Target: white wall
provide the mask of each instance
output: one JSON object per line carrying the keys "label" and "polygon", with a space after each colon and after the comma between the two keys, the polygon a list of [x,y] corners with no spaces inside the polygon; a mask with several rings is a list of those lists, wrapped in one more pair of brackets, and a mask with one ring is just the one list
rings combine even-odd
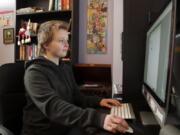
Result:
{"label": "white wall", "polygon": [[[14,44],[6,45],[3,44],[3,31],[0,27],[0,65],[4,64],[5,63],[9,63],[14,62]],[[15,0],[1,0],[0,3],[0,11],[9,10],[15,10]],[[14,25],[10,28],[15,27],[15,23]]]}
{"label": "white wall", "polygon": [[123,70],[122,53],[122,40],[123,24],[123,0],[113,0],[113,60],[112,69],[113,83],[117,84],[121,84],[122,86],[123,78]]}
{"label": "white wall", "polygon": [[108,40],[107,42],[108,50],[107,54],[103,55],[104,54],[87,54],[86,51],[86,16],[87,0],[80,0],[80,27],[79,32],[80,30],[79,39],[79,63],[85,63],[104,64],[111,64],[112,66],[112,80],[115,84],[116,83],[122,84],[123,70],[123,64],[121,60],[121,43],[122,45],[121,38],[121,34],[123,30],[123,0],[109,0],[108,13],[109,14],[108,19]]}

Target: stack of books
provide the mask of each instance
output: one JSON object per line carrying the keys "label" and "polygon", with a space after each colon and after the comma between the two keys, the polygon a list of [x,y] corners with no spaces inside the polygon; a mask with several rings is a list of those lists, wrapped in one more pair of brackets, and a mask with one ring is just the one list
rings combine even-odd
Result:
{"label": "stack of books", "polygon": [[38,46],[36,44],[32,44],[30,45],[21,45],[20,48],[20,60],[31,60],[37,57],[38,55],[39,50],[38,52]]}
{"label": "stack of books", "polygon": [[49,11],[56,10],[71,10],[72,8],[72,0],[49,0],[49,9],[48,7]]}

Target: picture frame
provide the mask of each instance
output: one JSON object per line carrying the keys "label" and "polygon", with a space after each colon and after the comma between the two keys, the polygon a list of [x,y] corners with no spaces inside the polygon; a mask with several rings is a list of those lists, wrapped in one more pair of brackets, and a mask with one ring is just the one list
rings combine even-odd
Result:
{"label": "picture frame", "polygon": [[14,42],[14,28],[6,28],[8,29],[3,29],[3,43],[6,44],[13,44]]}

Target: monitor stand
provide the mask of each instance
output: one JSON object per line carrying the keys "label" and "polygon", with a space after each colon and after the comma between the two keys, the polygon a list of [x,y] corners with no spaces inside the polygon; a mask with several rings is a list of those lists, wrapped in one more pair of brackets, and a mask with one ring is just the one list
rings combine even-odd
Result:
{"label": "monitor stand", "polygon": [[149,125],[158,125],[158,123],[155,118],[152,112],[150,112],[142,111],[141,113],[140,111],[140,116],[142,123],[144,126]]}
{"label": "monitor stand", "polygon": [[173,125],[180,126],[180,119],[177,115],[176,113],[169,113],[167,116],[166,123],[169,124]]}

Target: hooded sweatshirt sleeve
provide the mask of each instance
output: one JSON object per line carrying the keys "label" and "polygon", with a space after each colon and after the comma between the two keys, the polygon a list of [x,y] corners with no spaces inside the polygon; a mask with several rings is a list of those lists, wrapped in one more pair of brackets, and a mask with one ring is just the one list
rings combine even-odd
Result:
{"label": "hooded sweatshirt sleeve", "polygon": [[101,113],[93,109],[89,108],[83,109],[79,107],[69,103],[63,100],[56,94],[54,90],[51,86],[45,74],[37,68],[35,68],[29,67],[26,71],[25,73],[24,80],[25,87],[28,94],[33,102],[48,119],[53,122],[68,126],[76,125],[77,126],[83,127],[90,126],[94,126],[102,128],[106,114]]}
{"label": "hooded sweatshirt sleeve", "polygon": [[71,66],[67,67],[66,68],[66,69],[69,68],[69,72],[71,72],[69,74],[71,75],[72,81],[74,88],[74,96],[76,104],[82,107],[96,107],[100,106],[100,101],[104,98],[93,96],[89,96],[83,95],[80,91],[79,87],[76,82],[73,71]]}
{"label": "hooded sweatshirt sleeve", "polygon": [[81,94],[80,90],[79,89],[79,88],[75,82],[74,84],[75,88],[74,86],[74,92],[75,100],[77,104],[83,107],[96,107],[100,106],[100,101],[103,99],[100,97],[92,96],[88,96]]}

